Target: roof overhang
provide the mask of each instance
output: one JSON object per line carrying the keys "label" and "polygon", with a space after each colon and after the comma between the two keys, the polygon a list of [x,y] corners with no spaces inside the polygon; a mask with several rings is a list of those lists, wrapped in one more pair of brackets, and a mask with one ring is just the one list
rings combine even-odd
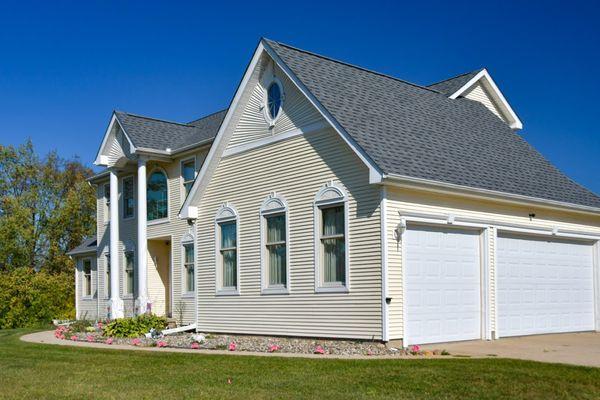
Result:
{"label": "roof overhang", "polygon": [[493,80],[486,69],[483,69],[458,90],[448,97],[454,99],[460,96],[472,87],[479,82],[484,86],[501,109],[502,112],[506,118],[509,125],[512,129],[519,130],[523,128],[523,124]]}
{"label": "roof overhang", "polygon": [[519,205],[543,207],[544,208],[563,211],[569,211],[595,215],[596,216],[600,215],[600,208],[593,207],[558,201],[508,193],[499,191],[477,188],[461,185],[425,179],[392,174],[385,174],[382,184],[387,185],[422,190],[446,194],[461,195],[467,197],[501,202]]}

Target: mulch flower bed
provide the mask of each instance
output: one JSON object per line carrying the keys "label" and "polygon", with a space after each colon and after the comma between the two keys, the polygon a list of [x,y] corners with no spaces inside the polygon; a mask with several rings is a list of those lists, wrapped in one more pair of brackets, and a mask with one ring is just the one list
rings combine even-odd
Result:
{"label": "mulch flower bed", "polygon": [[56,337],[63,340],[81,341],[97,343],[127,345],[143,347],[157,347],[214,350],[224,350],[240,352],[248,351],[253,352],[277,353],[317,354],[352,356],[406,356],[410,355],[417,356],[448,355],[445,350],[424,351],[418,346],[412,346],[406,349],[387,347],[380,342],[344,340],[285,338],[279,337],[232,335],[224,335],[193,333],[182,333],[152,338],[141,337],[137,338],[119,338],[103,336],[101,328],[88,328],[88,332],[70,332],[68,327],[59,326],[55,332]]}

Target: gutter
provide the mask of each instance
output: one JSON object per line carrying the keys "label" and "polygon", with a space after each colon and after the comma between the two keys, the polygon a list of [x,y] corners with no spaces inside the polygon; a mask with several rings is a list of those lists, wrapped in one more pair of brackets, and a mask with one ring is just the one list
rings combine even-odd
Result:
{"label": "gutter", "polygon": [[394,174],[384,174],[382,183],[393,186],[409,187],[419,189],[452,194],[461,194],[466,196],[491,200],[499,200],[516,204],[525,205],[536,205],[548,208],[562,210],[567,210],[596,215],[600,215],[600,208],[540,198],[485,189],[476,188],[426,179]]}

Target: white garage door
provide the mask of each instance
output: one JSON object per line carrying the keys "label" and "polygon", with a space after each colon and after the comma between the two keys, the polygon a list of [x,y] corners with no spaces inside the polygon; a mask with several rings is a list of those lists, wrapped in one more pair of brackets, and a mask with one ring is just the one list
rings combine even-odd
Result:
{"label": "white garage door", "polygon": [[498,328],[500,337],[536,334],[594,330],[593,256],[592,245],[579,242],[541,239],[526,237],[499,235],[498,240],[497,270],[498,312]]}
{"label": "white garage door", "polygon": [[480,241],[478,232],[464,230],[423,227],[409,227],[405,233],[406,267],[405,273],[406,303],[405,344],[431,343],[475,339],[481,338]]}

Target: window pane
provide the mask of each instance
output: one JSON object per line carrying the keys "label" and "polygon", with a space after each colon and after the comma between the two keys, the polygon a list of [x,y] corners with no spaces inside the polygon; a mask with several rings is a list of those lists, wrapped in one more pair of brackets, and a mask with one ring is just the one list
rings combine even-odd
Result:
{"label": "window pane", "polygon": [[147,210],[148,220],[152,220],[166,218],[168,213],[167,212],[168,203],[167,196],[167,178],[162,172],[158,171],[152,173],[148,181],[147,190]]}
{"label": "window pane", "polygon": [[186,273],[185,280],[185,287],[187,292],[193,292],[195,283],[194,280],[194,248],[193,244],[184,244],[184,259],[185,275]]}
{"label": "window pane", "polygon": [[125,264],[126,276],[126,294],[133,294],[134,290],[134,257],[133,252],[126,252],[125,254],[126,266]]}
{"label": "window pane", "polygon": [[186,279],[186,289],[189,293],[194,291],[194,283],[195,285],[194,278],[194,268],[193,264],[186,266],[186,270],[187,274]]}
{"label": "window pane", "polygon": [[327,236],[334,235],[344,235],[344,206],[335,206],[337,207],[322,208],[323,231],[323,235]]}
{"label": "window pane", "polygon": [[223,287],[237,287],[237,250],[228,250],[226,251],[222,251],[223,263]]}
{"label": "window pane", "polygon": [[123,206],[124,218],[128,218],[133,216],[134,212],[134,182],[133,178],[128,178],[123,181],[123,200],[124,204]]}
{"label": "window pane", "polygon": [[270,216],[266,217],[267,225],[267,243],[282,242],[286,240],[285,235],[285,215],[277,215],[275,216]]}
{"label": "window pane", "polygon": [[323,259],[324,282],[329,283],[345,283],[345,242],[343,238],[336,238],[332,239],[323,239]]}
{"label": "window pane", "polygon": [[84,260],[83,262],[84,284],[84,295],[87,296],[91,296],[91,261],[89,260]]}
{"label": "window pane", "polygon": [[194,263],[194,246],[192,245],[185,245],[185,263],[187,264]]}
{"label": "window pane", "polygon": [[105,292],[107,297],[111,297],[111,285],[110,283],[111,279],[111,275],[110,256],[108,253],[106,256],[106,261],[105,282]]}
{"label": "window pane", "polygon": [[272,245],[268,246],[269,266],[269,285],[286,285],[286,246],[282,244],[280,245]]}
{"label": "window pane", "polygon": [[221,248],[231,248],[236,247],[236,222],[229,222],[220,224],[221,230]]}
{"label": "window pane", "polygon": [[268,108],[270,116],[272,119],[276,118],[279,113],[281,105],[281,92],[278,84],[272,83],[268,90]]}
{"label": "window pane", "polygon": [[195,177],[195,164],[194,160],[190,160],[183,163],[182,164],[182,176],[184,181],[193,181]]}

